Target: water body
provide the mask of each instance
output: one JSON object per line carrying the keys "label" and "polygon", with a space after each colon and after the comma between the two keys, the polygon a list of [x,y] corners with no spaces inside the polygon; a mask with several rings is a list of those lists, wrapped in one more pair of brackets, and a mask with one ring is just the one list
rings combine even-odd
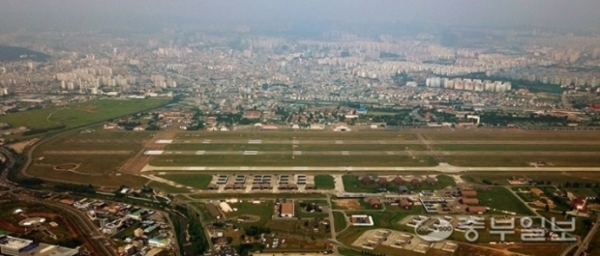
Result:
{"label": "water body", "polygon": [[48,60],[52,57],[46,54],[25,48],[21,47],[11,46],[6,46],[0,45],[0,62],[4,62],[24,60],[30,60],[43,62]]}

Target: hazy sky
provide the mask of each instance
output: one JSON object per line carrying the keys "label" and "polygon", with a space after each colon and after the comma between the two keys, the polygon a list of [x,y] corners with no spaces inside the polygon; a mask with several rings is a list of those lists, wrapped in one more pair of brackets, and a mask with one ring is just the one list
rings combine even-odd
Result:
{"label": "hazy sky", "polygon": [[258,21],[299,23],[316,20],[320,21],[389,22],[425,22],[430,24],[491,25],[520,25],[565,26],[582,28],[600,26],[600,0],[361,0],[183,0],[0,0],[0,26],[13,29],[20,26],[103,24],[133,24],[137,22],[174,21],[178,18],[202,22],[230,22]]}

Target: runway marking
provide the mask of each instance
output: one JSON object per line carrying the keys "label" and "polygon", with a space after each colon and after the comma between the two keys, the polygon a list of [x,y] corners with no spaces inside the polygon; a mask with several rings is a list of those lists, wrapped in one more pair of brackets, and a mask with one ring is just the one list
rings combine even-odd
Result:
{"label": "runway marking", "polygon": [[205,151],[196,151],[196,153],[194,154],[199,155],[204,155],[205,153]]}
{"label": "runway marking", "polygon": [[310,168],[306,167],[293,167],[292,170],[297,171],[302,171],[300,170],[305,171],[306,171]]}
{"label": "runway marking", "polygon": [[262,144],[262,140],[250,140],[249,139],[248,144]]}
{"label": "runway marking", "polygon": [[293,151],[293,155],[302,155],[302,151]]}
{"label": "runway marking", "polygon": [[300,143],[299,140],[293,140],[293,142],[291,143],[295,144],[299,144]]}
{"label": "runway marking", "polygon": [[335,140],[335,143],[338,144],[343,144],[343,141],[341,140]]}
{"label": "runway marking", "polygon": [[387,144],[387,142],[385,141],[380,140],[379,143],[380,144]]}
{"label": "runway marking", "polygon": [[390,151],[386,151],[386,154],[389,155],[394,155],[394,152]]}
{"label": "runway marking", "polygon": [[244,150],[243,155],[257,155],[258,151],[245,151]]}
{"label": "runway marking", "polygon": [[203,142],[203,144],[210,144],[211,142],[211,140],[209,139],[205,139]]}
{"label": "runway marking", "polygon": [[243,167],[245,166],[238,168],[241,170],[250,170],[250,167]]}
{"label": "runway marking", "polygon": [[347,155],[345,156],[350,155],[350,152],[348,151],[341,151],[342,156],[343,155]]}
{"label": "runway marking", "polygon": [[402,171],[406,169],[402,167],[396,167],[395,169],[398,171]]}

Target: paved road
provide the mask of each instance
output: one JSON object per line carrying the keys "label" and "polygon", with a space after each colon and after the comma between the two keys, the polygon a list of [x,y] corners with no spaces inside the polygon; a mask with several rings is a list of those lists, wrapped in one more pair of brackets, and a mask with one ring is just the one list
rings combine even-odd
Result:
{"label": "paved road", "polygon": [[593,172],[600,171],[600,167],[462,167],[445,164],[431,167],[371,167],[335,166],[254,166],[250,167],[242,166],[156,166],[146,165],[141,172],[181,171],[196,171],[200,172],[205,171],[212,173],[222,171],[267,171],[290,172],[361,172],[394,171],[434,172],[451,173],[467,172],[471,171],[484,172],[520,172],[524,171],[537,172]]}
{"label": "paved road", "polygon": [[584,252],[588,249],[589,245],[593,240],[596,236],[596,234],[599,230],[600,226],[600,216],[598,216],[592,227],[589,231],[587,235],[585,237],[577,247],[577,250],[571,255],[575,256],[586,255],[588,254]]}

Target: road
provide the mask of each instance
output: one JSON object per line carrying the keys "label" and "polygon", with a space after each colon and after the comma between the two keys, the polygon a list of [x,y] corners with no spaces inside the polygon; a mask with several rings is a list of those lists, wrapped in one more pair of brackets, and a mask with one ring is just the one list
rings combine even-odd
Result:
{"label": "road", "polygon": [[596,234],[598,231],[600,227],[600,215],[599,215],[594,223],[592,227],[582,241],[576,246],[577,250],[571,255],[574,256],[586,255],[588,254],[584,252],[588,249],[590,243],[594,241],[593,240],[596,236]]}

